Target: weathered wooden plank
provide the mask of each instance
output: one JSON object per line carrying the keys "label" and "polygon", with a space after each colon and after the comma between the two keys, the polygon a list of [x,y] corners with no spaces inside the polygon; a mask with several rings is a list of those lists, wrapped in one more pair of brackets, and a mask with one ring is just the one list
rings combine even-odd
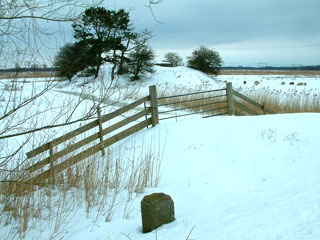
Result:
{"label": "weathered wooden plank", "polygon": [[246,101],[255,106],[263,111],[263,106],[265,112],[270,114],[274,114],[274,112],[265,106],[262,105],[256,102],[242,94],[234,90],[233,91],[234,95]]}
{"label": "weathered wooden plank", "polygon": [[275,112],[274,112],[265,106],[264,107],[264,112],[268,114],[275,114]]}
{"label": "weathered wooden plank", "polygon": [[126,106],[111,113],[103,115],[102,118],[102,123],[103,123],[112,119],[128,111],[133,109],[146,101],[147,101],[151,98],[148,96],[145,97],[140,99],[135,102],[132,103]]}
{"label": "weathered wooden plank", "polygon": [[56,174],[63,171],[64,170],[77,163],[100,151],[100,144],[98,144],[78,154],[59,164],[54,167],[54,169],[50,169],[35,177],[27,181],[27,183],[34,184],[39,184],[49,178],[51,173]]}
{"label": "weathered wooden plank", "polygon": [[234,101],[234,106],[241,109],[242,110],[250,114],[255,115],[260,115],[259,113],[249,108],[243,104],[238,102],[235,100]]}
{"label": "weathered wooden plank", "polygon": [[150,109],[146,109],[142,111],[123,120],[103,130],[102,134],[103,136],[116,130],[138,119],[150,113]]}
{"label": "weathered wooden plank", "polygon": [[64,142],[72,138],[89,130],[99,125],[97,120],[95,120],[91,122],[83,126],[82,126],[75,130],[66,134],[47,143],[38,147],[31,151],[27,153],[26,153],[28,158],[31,158],[49,149],[49,145],[51,142],[55,146]]}
{"label": "weathered wooden plank", "polygon": [[52,157],[51,158],[49,157],[47,158],[46,158],[38,162],[27,169],[27,171],[29,171],[31,173],[45,166],[51,162],[49,161],[54,161]]}
{"label": "weathered wooden plank", "polygon": [[26,153],[27,157],[27,158],[31,158],[43,152],[48,150],[49,148],[49,146],[50,142],[45,144],[44,144],[34,149],[29,152]]}
{"label": "weathered wooden plank", "polygon": [[235,116],[240,116],[243,115],[239,112],[235,110]]}
{"label": "weathered wooden plank", "polygon": [[[71,145],[64,149],[56,153],[51,156],[51,161],[55,161],[60,158],[82,147],[99,138],[99,135],[100,134],[96,133],[92,135],[72,145]],[[150,113],[150,109],[146,109],[115,124],[103,130],[102,133],[103,136],[113,131],[118,129],[123,126],[144,116]],[[45,166],[50,163],[50,157],[49,157],[35,164],[29,168],[28,169],[29,172],[33,172]]]}
{"label": "weathered wooden plank", "polygon": [[168,99],[172,98],[176,98],[181,97],[195,95],[209,93],[220,91],[225,91],[226,89],[224,88],[222,89],[217,89],[213,90],[205,91],[190,93],[183,94],[170,96],[158,97],[158,100]]}
{"label": "weathered wooden plank", "polygon": [[99,130],[98,134],[100,139],[101,148],[102,156],[105,156],[105,153],[104,148],[102,144],[103,140],[103,133],[102,135],[103,130],[101,116],[101,111],[99,105],[97,108],[98,122],[99,126]]}
{"label": "weathered wooden plank", "polygon": [[[51,161],[55,161],[60,158],[82,147],[99,138],[98,132],[74,144],[69,146],[62,150],[56,153],[51,156]],[[29,172],[33,172],[45,166],[50,163],[50,157],[49,157],[35,164],[29,168],[28,169]]]}
{"label": "weathered wooden plank", "polygon": [[260,104],[256,102],[242,94],[238,92],[233,90],[233,94],[238,97],[245,101],[246,101],[251,104],[255,106],[261,110],[262,110],[263,105]]}
{"label": "weathered wooden plank", "polygon": [[[58,138],[53,140],[50,142],[40,146],[31,151],[27,153],[27,158],[31,158],[49,149],[49,144],[52,143],[56,145],[60,144],[74,137],[91,129],[99,125],[98,120],[95,120],[81,127]],[[147,96],[141,99],[140,99],[135,102],[130,104],[123,108],[117,110],[109,114],[103,115],[101,119],[102,123],[107,121],[124,113],[138,106],[144,102],[149,100],[150,98],[151,97]]]}
{"label": "weathered wooden plank", "polygon": [[115,135],[108,139],[107,139],[103,142],[105,147],[107,147],[129,136],[143,129],[152,124],[152,120],[153,119],[149,118],[148,119],[133,126]]}
{"label": "weathered wooden plank", "polygon": [[[54,167],[54,162],[52,158],[52,157],[54,153],[53,149],[53,145],[51,142],[49,145],[49,155],[50,169],[53,169]],[[52,172],[50,173],[51,177],[50,182],[51,184],[55,184],[55,176]]]}
{"label": "weathered wooden plank", "polygon": [[[57,165],[52,169],[50,169],[35,177],[27,181],[27,183],[34,184],[39,184],[50,177],[52,173],[53,174],[56,174],[65,170],[71,166],[100,151],[100,142],[99,144],[92,147],[76,155],[61,163]],[[140,123],[139,123],[124,131],[115,135],[115,136],[103,141],[103,147],[107,147],[133,134],[148,126],[152,123],[150,118]]]}

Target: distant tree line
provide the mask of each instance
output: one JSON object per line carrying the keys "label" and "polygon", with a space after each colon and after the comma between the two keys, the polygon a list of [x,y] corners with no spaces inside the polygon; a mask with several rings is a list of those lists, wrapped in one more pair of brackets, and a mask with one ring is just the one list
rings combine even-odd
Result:
{"label": "distant tree line", "polygon": [[225,66],[221,67],[221,69],[230,70],[300,70],[305,71],[303,70],[310,71],[319,71],[320,69],[320,65],[312,65],[308,66],[280,66],[278,67],[274,66],[260,67],[256,67],[238,66]]}
{"label": "distant tree line", "polygon": [[[298,66],[300,67],[294,66],[295,67],[287,66],[282,66],[278,67],[274,66],[260,67],[238,66],[221,66],[221,69],[228,70],[289,70],[287,71],[292,70],[313,71],[320,71],[320,65],[311,65],[309,66]],[[28,67],[21,67],[17,68],[0,69],[0,72],[6,73],[6,72],[10,73],[15,72],[40,72],[53,71],[53,72],[58,70],[58,68],[54,67],[49,67],[45,68],[35,67],[37,68],[32,67],[26,68]],[[154,64],[160,66],[165,67],[174,67],[174,65],[170,63],[165,62],[163,63],[156,63]],[[182,62],[181,65],[176,65],[178,66],[182,66]]]}
{"label": "distant tree line", "polygon": [[57,68],[53,67],[42,68],[38,67],[31,67],[29,68],[23,67],[19,68],[14,68],[4,69],[0,69],[0,72],[5,72],[3,73],[9,72],[7,73],[18,72],[42,72],[53,71],[57,71]]}

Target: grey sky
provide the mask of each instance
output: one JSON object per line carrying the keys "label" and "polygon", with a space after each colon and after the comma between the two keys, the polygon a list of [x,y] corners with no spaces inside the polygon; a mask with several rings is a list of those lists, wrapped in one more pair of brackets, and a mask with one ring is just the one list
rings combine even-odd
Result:
{"label": "grey sky", "polygon": [[270,65],[289,65],[294,64],[313,65],[320,64],[320,0],[314,0],[164,0],[161,4],[153,6],[153,11],[156,17],[162,24],[155,21],[146,5],[147,0],[106,0],[104,7],[111,9],[124,8],[130,11],[130,15],[137,30],[146,28],[154,32],[155,37],[150,42],[152,47],[156,50],[159,61],[163,58],[164,53],[171,51],[177,52],[183,57],[189,56],[193,50],[202,45],[209,47],[218,51],[224,60],[225,65],[245,65],[256,66],[260,63],[266,63]]}
{"label": "grey sky", "polygon": [[[165,0],[160,4],[153,6],[153,11],[159,23],[154,19],[150,11],[146,6],[148,0],[105,0],[104,7],[108,9],[116,9],[123,8],[128,11],[136,29],[141,30],[146,28],[152,31],[155,37],[149,41],[157,55],[157,61],[162,61],[165,53],[169,51],[177,52],[184,60],[191,55],[192,51],[202,45],[218,51],[227,66],[257,66],[267,64],[271,66],[311,65],[320,65],[320,0]],[[60,47],[66,42],[72,41],[72,30],[70,22],[63,26],[65,38],[61,34],[53,45]]]}

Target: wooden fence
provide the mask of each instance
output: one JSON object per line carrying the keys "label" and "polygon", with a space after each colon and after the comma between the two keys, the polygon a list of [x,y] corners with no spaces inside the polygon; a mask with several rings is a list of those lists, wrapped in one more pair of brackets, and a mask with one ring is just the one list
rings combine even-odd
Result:
{"label": "wooden fence", "polygon": [[[150,125],[154,126],[159,123],[157,109],[156,86],[150,86],[149,91],[149,95],[111,113],[101,116],[100,110],[98,107],[98,119],[60,137],[38,147],[27,153],[27,158],[33,158],[47,151],[49,156],[33,165],[27,169],[30,174],[42,169],[46,167],[46,170],[32,177],[23,183],[30,184],[43,184],[47,179],[54,184],[55,180],[54,178],[56,174],[61,172],[73,165],[87,158],[100,151],[105,154],[104,149],[109,146],[133,134]],[[102,124],[127,112],[143,104],[148,101],[150,102],[150,107],[145,107],[144,110],[137,113],[104,129],[103,129]],[[78,142],[68,146],[58,152],[54,152],[54,148],[60,144],[64,143],[69,140],[86,132],[97,127],[99,131],[83,139]],[[74,151],[83,147],[91,143],[99,138],[99,143],[57,164],[55,164],[58,160]],[[111,137],[104,140],[104,136],[141,118],[145,116],[145,120],[142,121]],[[151,118],[147,116],[151,114]]]}
{"label": "wooden fence", "polygon": [[[55,184],[55,175],[67,169],[73,165],[101,151],[102,155],[105,155],[105,148],[151,125],[156,126],[159,122],[158,102],[156,86],[149,86],[149,95],[111,113],[105,115],[101,115],[100,108],[98,108],[97,120],[91,122],[77,129],[38,147],[27,153],[27,157],[30,159],[46,152],[48,156],[37,162],[26,170],[33,176],[23,183],[30,184],[42,184],[49,180],[49,183]],[[272,113],[264,104],[262,105],[252,100],[232,89],[232,84],[228,83],[226,87],[227,88],[203,92],[199,94],[210,92],[223,91],[227,93],[220,96],[226,98],[221,101],[217,101],[209,104],[226,104],[220,108],[210,109],[213,110],[222,110],[222,113],[214,114],[210,116],[215,116],[224,114],[235,115],[242,115],[243,112],[253,115]],[[115,118],[137,107],[144,103],[144,110],[139,112],[104,129],[102,124]],[[98,128],[98,131],[91,135],[77,142],[70,145],[64,144],[67,146],[57,152],[54,151],[55,147],[77,136],[81,136],[90,130]],[[144,117],[146,119],[134,125],[127,128],[127,129],[115,134],[109,138],[104,139],[104,136],[129,124]],[[84,150],[64,160],[60,160],[69,154],[86,146],[99,139],[99,143]],[[146,102],[151,102],[147,108]],[[191,114],[184,114],[180,116],[186,116]],[[179,97],[184,95],[177,95]],[[210,98],[216,98],[216,96]]]}
{"label": "wooden fence", "polygon": [[232,89],[232,83],[227,83],[227,93],[228,111],[229,115],[234,115],[238,116],[245,115],[255,115],[270,114],[274,114],[274,112],[268,108],[267,109],[266,103],[261,104],[255,101],[236,91]]}
{"label": "wooden fence", "polygon": [[218,89],[198,92],[188,93],[177,95],[161,97],[158,97],[158,107],[163,109],[159,109],[159,119],[164,120],[181,117],[188,116],[196,114],[203,114],[204,118],[228,114],[227,99],[226,92],[226,88],[221,88],[223,89]]}

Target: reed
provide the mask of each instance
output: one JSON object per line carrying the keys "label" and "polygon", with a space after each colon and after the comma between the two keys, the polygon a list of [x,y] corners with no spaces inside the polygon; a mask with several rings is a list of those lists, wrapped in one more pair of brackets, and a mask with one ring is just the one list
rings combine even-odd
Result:
{"label": "reed", "polygon": [[313,76],[320,75],[320,71],[310,70],[221,70],[219,75],[282,75],[301,76]]}
{"label": "reed", "polygon": [[[316,112],[320,112],[320,99],[318,94],[313,94],[309,91],[298,93],[297,91],[285,92],[268,88],[262,88],[258,90],[240,88],[236,90],[255,101],[261,104],[265,104],[269,109],[276,113],[297,113]],[[208,111],[207,114],[211,114],[210,109],[213,109],[213,102],[223,102],[227,100],[225,96],[218,97],[224,94],[224,92],[212,92],[214,93],[206,94],[192,95],[167,99],[158,99],[158,105],[168,104],[166,107],[170,109],[183,109],[188,112],[199,112]],[[185,94],[208,90],[207,87],[202,88],[197,86],[195,89],[174,87],[176,88],[167,89],[161,88],[158,91],[158,97],[160,98],[175,95]],[[226,103],[214,104],[214,108],[221,108],[226,107]],[[223,109],[214,112],[217,113],[225,112],[225,110]],[[247,106],[250,107],[248,103],[240,101]],[[169,104],[174,102],[176,104]],[[215,97],[213,99],[209,97]]]}
{"label": "reed", "polygon": [[[138,196],[143,193],[146,187],[156,187],[159,183],[164,144],[160,143],[160,135],[159,142],[151,139],[156,139],[153,135],[150,139],[134,140],[132,144],[126,144],[125,149],[120,143],[106,149],[106,155],[103,157],[98,153],[63,172],[55,176],[55,183],[49,180],[40,186],[33,186],[29,188],[22,188],[15,180],[20,174],[15,174],[10,180],[10,176],[6,181],[1,182],[0,201],[1,222],[5,222],[7,226],[19,226],[9,231],[6,239],[18,239],[25,238],[29,231],[34,231],[38,230],[40,235],[44,229],[50,229],[49,236],[39,236],[41,238],[56,239],[61,237],[67,230],[70,226],[76,213],[79,209],[84,208],[86,213],[86,218],[93,219],[93,228],[97,220],[102,217],[107,221],[112,221],[115,211],[123,211],[123,218],[129,218],[132,211],[132,202]],[[123,198],[128,199],[123,202]]]}
{"label": "reed", "polygon": [[277,90],[272,90],[268,88],[263,88],[258,90],[242,89],[237,89],[237,90],[253,100],[261,104],[265,103],[268,108],[274,112],[279,114],[284,113],[299,113],[316,112],[320,112],[320,99],[318,94],[312,94],[311,91],[307,91],[298,93],[296,90],[289,92],[284,92]]}

